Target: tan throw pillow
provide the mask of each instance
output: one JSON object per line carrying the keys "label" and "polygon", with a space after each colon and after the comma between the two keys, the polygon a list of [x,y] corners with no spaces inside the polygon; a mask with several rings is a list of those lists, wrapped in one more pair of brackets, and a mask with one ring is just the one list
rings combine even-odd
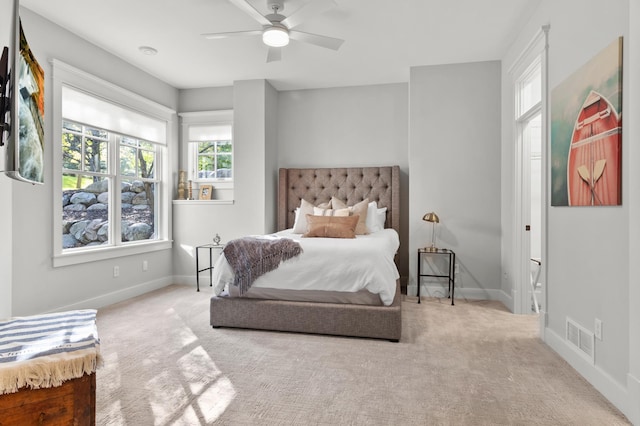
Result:
{"label": "tan throw pillow", "polygon": [[347,208],[337,209],[325,209],[318,207],[314,207],[313,212],[314,215],[319,216],[349,216],[351,211]]}
{"label": "tan throw pillow", "polygon": [[[351,215],[359,215],[360,219],[357,226],[355,231],[356,235],[364,235],[369,233],[366,224],[368,208],[369,201],[368,197],[362,201],[354,205],[355,206],[348,207]],[[347,208],[347,205],[342,201],[332,196],[331,203],[333,209],[342,209]]]}
{"label": "tan throw pillow", "polygon": [[367,198],[362,201],[349,208],[351,215],[355,216],[359,216],[359,220],[355,230],[356,235],[364,235],[369,233],[366,224],[369,200]]}
{"label": "tan throw pillow", "polygon": [[358,221],[358,216],[321,216],[307,215],[308,232],[303,235],[303,237],[337,238],[355,238],[355,231]]}
{"label": "tan throw pillow", "polygon": [[330,203],[332,208],[335,209],[343,209],[348,207],[346,203],[334,197],[332,197]]}

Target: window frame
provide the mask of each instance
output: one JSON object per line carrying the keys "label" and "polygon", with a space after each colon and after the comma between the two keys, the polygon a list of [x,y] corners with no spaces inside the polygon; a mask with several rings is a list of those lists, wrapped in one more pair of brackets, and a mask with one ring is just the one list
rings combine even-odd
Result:
{"label": "window frame", "polygon": [[[208,184],[213,183],[217,189],[232,190],[234,186],[235,174],[235,144],[233,132],[233,110],[219,110],[215,111],[208,111],[184,113],[178,114],[181,118],[182,136],[181,140],[186,147],[187,169],[187,179],[197,184]],[[198,178],[197,174],[198,156],[197,144],[205,141],[191,141],[189,137],[189,130],[191,126],[205,126],[207,125],[230,125],[232,132],[231,140],[232,148],[231,154],[232,172],[232,178]]]}
{"label": "window frame", "polygon": [[[52,59],[53,81],[52,88],[54,105],[52,109],[53,131],[52,149],[54,153],[52,169],[53,201],[53,267],[58,267],[144,253],[172,248],[170,220],[171,179],[168,159],[171,155],[171,135],[176,114],[173,110],[78,69],[56,59]],[[165,139],[157,144],[161,147],[157,151],[159,189],[156,194],[158,211],[155,225],[156,239],[114,244],[69,250],[62,249],[62,175],[63,170],[62,155],[62,92],[64,86],[83,92],[88,95],[165,123]],[[119,197],[114,197],[115,202],[111,209],[110,216],[121,209]],[[117,172],[113,183],[119,187],[121,180]],[[120,167],[116,162],[112,162],[111,167]],[[114,231],[117,240],[119,235]],[[116,172],[111,168],[110,173]]]}

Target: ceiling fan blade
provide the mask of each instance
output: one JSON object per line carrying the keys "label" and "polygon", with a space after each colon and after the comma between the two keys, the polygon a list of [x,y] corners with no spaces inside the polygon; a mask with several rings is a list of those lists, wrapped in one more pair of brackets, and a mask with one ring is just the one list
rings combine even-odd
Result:
{"label": "ceiling fan blade", "polygon": [[322,13],[338,5],[332,0],[315,0],[298,9],[295,13],[284,19],[281,23],[290,29],[302,23],[312,16]]}
{"label": "ceiling fan blade", "polygon": [[227,32],[217,33],[211,33],[203,34],[201,35],[207,39],[220,39],[239,36],[251,36],[260,35],[264,32],[261,30],[252,30],[248,31]]}
{"label": "ceiling fan blade", "polygon": [[271,62],[280,61],[281,59],[282,53],[282,49],[278,47],[269,47],[268,52],[267,59],[267,63]]}
{"label": "ceiling fan blade", "polygon": [[334,50],[338,50],[345,40],[320,35],[314,34],[298,31],[290,31],[289,34],[290,38],[299,41],[316,45],[322,47]]}
{"label": "ceiling fan blade", "polygon": [[249,15],[263,26],[269,26],[273,24],[256,9],[250,4],[245,0],[228,0],[232,3],[237,7]]}

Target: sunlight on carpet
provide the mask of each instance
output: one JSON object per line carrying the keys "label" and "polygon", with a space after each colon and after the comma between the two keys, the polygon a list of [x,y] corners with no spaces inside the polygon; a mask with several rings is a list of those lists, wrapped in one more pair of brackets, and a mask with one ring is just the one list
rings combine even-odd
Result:
{"label": "sunlight on carpet", "polygon": [[532,316],[515,316],[498,302],[459,300],[454,307],[445,299],[424,299],[420,306],[407,296],[403,302],[403,331],[399,344],[381,340],[233,329],[212,329],[209,323],[210,288],[205,286],[199,294],[193,287],[175,285],[99,310],[97,319],[105,365],[97,373],[97,424],[103,426],[245,424],[276,425],[392,425],[448,424],[453,425],[535,424],[540,425],[629,425],[622,414],[537,337],[537,319]]}

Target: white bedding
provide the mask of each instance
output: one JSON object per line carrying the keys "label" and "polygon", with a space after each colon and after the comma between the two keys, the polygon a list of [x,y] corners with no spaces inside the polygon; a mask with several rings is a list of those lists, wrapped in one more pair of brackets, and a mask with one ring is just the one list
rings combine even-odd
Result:
{"label": "white bedding", "polygon": [[[252,287],[284,289],[319,290],[354,292],[364,289],[379,295],[383,305],[391,305],[396,291],[396,280],[400,277],[393,259],[399,247],[399,237],[394,229],[386,229],[367,235],[359,235],[354,239],[318,238],[302,238],[300,234],[295,234],[290,229],[274,234],[278,236],[294,239],[300,243],[304,252],[300,255],[284,262],[275,270],[267,273],[254,281]],[[215,263],[213,273],[214,294],[220,294],[233,280],[233,271],[222,254]]]}

